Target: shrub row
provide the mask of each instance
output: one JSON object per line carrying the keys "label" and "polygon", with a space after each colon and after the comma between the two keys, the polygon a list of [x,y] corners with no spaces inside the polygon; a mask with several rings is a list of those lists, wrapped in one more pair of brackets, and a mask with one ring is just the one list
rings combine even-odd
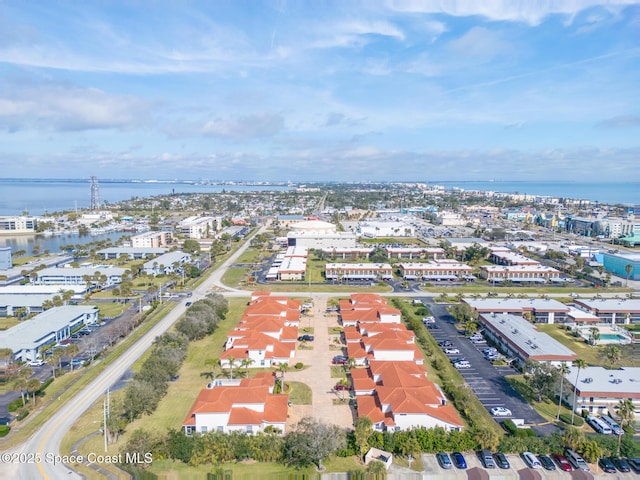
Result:
{"label": "shrub row", "polygon": [[505,429],[512,435],[516,437],[535,437],[536,435],[534,431],[530,428],[518,428],[515,424],[511,419],[506,419],[502,424]]}
{"label": "shrub row", "polygon": [[9,425],[0,425],[0,438],[4,437],[5,436],[10,432],[11,428]]}
{"label": "shrub row", "polygon": [[[562,413],[559,418],[563,422],[568,425],[571,425],[571,414],[569,413]],[[574,415],[573,424],[574,426],[579,427],[583,425],[584,425],[584,421],[582,417],[578,415]]]}

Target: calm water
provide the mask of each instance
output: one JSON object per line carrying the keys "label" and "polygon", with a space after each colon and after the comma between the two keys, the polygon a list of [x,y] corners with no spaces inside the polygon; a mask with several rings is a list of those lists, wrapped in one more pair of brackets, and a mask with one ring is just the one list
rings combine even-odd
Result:
{"label": "calm water", "polygon": [[474,182],[434,181],[428,183],[444,186],[448,188],[457,187],[468,190],[490,191],[570,198],[583,199],[611,204],[640,205],[640,182],[602,183],[562,182],[496,181]]}
{"label": "calm water", "polygon": [[[32,180],[0,179],[0,216],[20,215],[25,209],[32,215],[41,215],[65,210],[82,209],[90,208],[90,185],[88,180]],[[177,193],[218,193],[224,190],[229,191],[247,192],[252,191],[284,191],[292,188],[284,186],[251,186],[229,185],[199,185],[175,183],[136,183],[128,181],[116,182],[105,182],[99,182],[99,198],[101,202],[107,201],[112,203],[137,197],[147,197]]]}
{"label": "calm water", "polygon": [[77,245],[84,245],[90,242],[111,239],[114,244],[118,238],[124,235],[131,235],[131,232],[113,232],[111,233],[93,236],[85,235],[83,236],[70,234],[51,237],[45,237],[41,235],[25,235],[6,237],[8,236],[0,236],[0,247],[7,246],[11,247],[13,252],[21,250],[25,250],[29,256],[33,252],[33,248],[37,245],[42,253],[46,250],[52,253],[60,253],[60,246]]}

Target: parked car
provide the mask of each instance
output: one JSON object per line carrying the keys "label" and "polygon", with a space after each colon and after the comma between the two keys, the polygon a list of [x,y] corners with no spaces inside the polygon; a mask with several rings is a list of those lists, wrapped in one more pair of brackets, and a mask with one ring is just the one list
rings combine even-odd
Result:
{"label": "parked car", "polygon": [[496,406],[498,407],[493,407],[490,409],[490,413],[494,416],[511,416],[512,414],[511,410],[505,407],[504,407]]}
{"label": "parked car", "polygon": [[441,347],[453,347],[453,343],[452,342],[447,340],[445,340],[438,342],[438,344]]}
{"label": "parked car", "polygon": [[35,360],[33,360],[29,362],[28,361],[28,366],[33,367],[37,367],[42,366],[46,363],[43,360],[39,359]]}
{"label": "parked car", "polygon": [[438,462],[443,469],[451,469],[452,467],[452,463],[448,454],[444,452],[440,452],[436,454],[436,458]]}
{"label": "parked car", "polygon": [[640,458],[636,457],[630,457],[626,459],[629,465],[636,473],[640,473]]}
{"label": "parked car", "polygon": [[496,465],[493,458],[491,451],[487,449],[485,449],[480,452],[480,458],[482,463],[485,468],[495,468]]}
{"label": "parked car", "polygon": [[623,473],[630,472],[630,467],[626,460],[619,458],[611,457],[610,459],[618,471],[623,472]]}
{"label": "parked car", "polygon": [[455,348],[445,348],[444,351],[445,354],[450,355],[459,355],[460,353],[459,349]]}
{"label": "parked car", "polygon": [[334,388],[339,391],[341,390],[345,390],[346,391],[350,390],[350,386],[349,384],[345,384],[337,383]]}
{"label": "parked car", "polygon": [[546,455],[538,455],[538,459],[542,465],[544,469],[551,471],[556,470],[556,467],[554,463],[550,457]]}
{"label": "parked car", "polygon": [[190,307],[192,304],[193,303],[189,301],[185,303],[185,307]]}
{"label": "parked car", "polygon": [[617,471],[614,464],[608,459],[608,458],[604,457],[599,460],[598,465],[602,468],[604,472],[609,473],[616,473]]}
{"label": "parked car", "polygon": [[334,356],[332,360],[332,364],[337,365],[346,365],[348,361],[348,358],[345,356],[337,355],[339,356]]}
{"label": "parked car", "polygon": [[298,341],[314,341],[314,336],[312,335],[306,334],[298,337]]}
{"label": "parked car", "polygon": [[533,453],[529,452],[522,452],[522,457],[525,463],[531,468],[537,469],[542,467],[541,463],[540,462]]}
{"label": "parked car", "polygon": [[467,464],[465,459],[463,455],[459,452],[454,452],[450,455],[453,460],[454,465],[459,469],[465,469],[467,468]]}
{"label": "parked car", "polygon": [[560,469],[566,472],[570,472],[574,470],[572,466],[566,458],[562,455],[557,453],[552,453],[551,457],[556,463]]}
{"label": "parked car", "polygon": [[471,364],[467,361],[459,361],[453,364],[456,369],[464,369],[471,368]]}
{"label": "parked car", "polygon": [[504,454],[502,453],[496,453],[494,456],[495,462],[497,466],[501,469],[508,469],[510,468],[510,464],[508,460]]}

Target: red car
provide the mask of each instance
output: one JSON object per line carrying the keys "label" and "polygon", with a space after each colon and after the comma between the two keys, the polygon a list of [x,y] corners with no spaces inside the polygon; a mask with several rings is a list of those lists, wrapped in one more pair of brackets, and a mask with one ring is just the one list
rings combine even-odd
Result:
{"label": "red car", "polygon": [[573,467],[563,455],[556,453],[552,454],[551,455],[551,456],[561,470],[568,472],[571,472],[573,469]]}
{"label": "red car", "polygon": [[335,390],[350,390],[350,385],[346,384],[341,384],[339,383],[335,385]]}

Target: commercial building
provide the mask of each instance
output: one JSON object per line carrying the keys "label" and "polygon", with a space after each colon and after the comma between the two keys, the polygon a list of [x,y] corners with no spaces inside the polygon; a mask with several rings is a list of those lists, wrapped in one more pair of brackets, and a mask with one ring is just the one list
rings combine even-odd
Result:
{"label": "commercial building", "polygon": [[374,251],[373,247],[348,247],[343,248],[339,247],[333,247],[329,248],[323,248],[322,251],[324,254],[329,256],[333,259],[339,258],[342,259],[364,259],[368,258],[370,254]]}
{"label": "commercial building", "polygon": [[563,323],[567,322],[567,316],[571,310],[571,308],[556,300],[550,299],[533,299],[499,298],[481,298],[477,299],[467,298],[461,300],[468,305],[479,314],[486,315],[507,313],[521,316],[530,315],[532,320],[536,323]]}
{"label": "commercial building", "polygon": [[102,255],[105,260],[112,259],[116,259],[122,256],[125,256],[132,260],[136,260],[154,257],[162,254],[168,250],[166,248],[134,247],[110,247],[97,251],[97,254]]}
{"label": "commercial building", "polygon": [[640,300],[636,299],[617,299],[613,298],[591,299],[586,299],[581,298],[573,300],[577,307],[597,316],[601,321],[601,323],[620,324],[626,324],[640,322]]}
{"label": "commercial building", "polygon": [[568,405],[575,405],[578,413],[584,410],[594,413],[615,415],[615,408],[620,400],[630,400],[634,406],[636,419],[640,418],[640,367],[626,367],[618,369],[609,369],[591,366],[579,369],[569,364],[569,371],[565,376],[564,402]]}
{"label": "commercial building", "polygon": [[[624,279],[636,280],[640,280],[640,253],[625,254],[621,253],[614,254],[608,253],[603,253],[603,266],[606,271]],[[630,268],[630,273],[626,272],[628,268]]]}
{"label": "commercial building", "polygon": [[458,238],[446,238],[444,241],[449,247],[454,249],[459,252],[462,252],[468,248],[478,244],[481,247],[490,247],[490,243],[483,239],[475,237],[462,237]]}
{"label": "commercial building", "polygon": [[50,309],[5,331],[0,331],[0,348],[7,348],[12,350],[15,360],[22,361],[31,361],[40,358],[42,350],[57,344],[69,337],[73,331],[78,329],[87,324],[97,323],[98,317],[98,308],[91,306],[63,306]]}
{"label": "commercial building", "polygon": [[[61,289],[59,286],[39,285],[35,285],[27,284],[29,285],[7,286],[0,289],[0,317],[11,316],[17,316],[18,314],[29,315],[35,313],[40,313],[44,310],[42,306],[45,302],[53,300],[55,296],[62,296],[62,291],[72,290],[74,292],[73,299],[80,299],[86,290],[86,286],[65,286]],[[21,313],[19,309],[25,309]]]}
{"label": "commercial building", "polygon": [[393,278],[392,268],[390,264],[374,263],[358,263],[354,264],[346,263],[327,263],[325,269],[325,275],[327,280],[345,281],[352,280],[387,280]]}
{"label": "commercial building", "polygon": [[183,264],[191,262],[191,255],[179,250],[169,252],[146,262],[143,265],[142,270],[149,275],[169,274],[177,270],[175,269]]}
{"label": "commercial building", "polygon": [[562,344],[543,332],[539,332],[535,326],[520,316],[504,314],[483,314],[479,316],[479,321],[485,328],[485,335],[496,344],[497,348],[506,355],[513,358],[519,365],[523,366],[527,360],[547,362],[557,365],[564,363],[570,363],[577,359],[577,355]]}
{"label": "commercial building", "polygon": [[192,216],[183,220],[178,224],[177,229],[178,232],[192,239],[200,239],[212,237],[214,233],[221,229],[222,225],[222,217],[204,216]]}
{"label": "commercial building", "polygon": [[37,277],[35,283],[41,285],[86,285],[89,283],[106,287],[122,282],[122,276],[126,269],[117,267],[102,267],[98,268],[84,267],[73,268],[71,267],[55,267],[51,268],[47,268],[37,271]]}
{"label": "commercial building", "polygon": [[0,235],[31,234],[35,233],[37,229],[37,225],[38,221],[36,217],[18,216],[0,216]]}
{"label": "commercial building", "polygon": [[402,263],[398,265],[403,279],[408,280],[442,281],[447,280],[451,281],[460,280],[471,281],[476,278],[472,275],[473,268],[455,260],[444,259],[423,263]]}
{"label": "commercial building", "polygon": [[330,223],[317,220],[309,220],[292,224],[291,229],[287,234],[287,246],[302,246],[310,249],[349,248],[356,248],[356,235],[351,232],[337,232],[336,226]]}
{"label": "commercial building", "polygon": [[437,247],[385,247],[389,259],[393,258],[402,259],[408,259],[408,260],[425,258],[436,261],[447,258],[444,249]]}
{"label": "commercial building", "polygon": [[173,233],[169,231],[151,231],[136,235],[131,237],[131,243],[133,248],[161,248],[171,244],[173,237]]}
{"label": "commercial building", "polygon": [[356,232],[364,237],[370,238],[385,237],[411,237],[415,236],[415,228],[411,223],[400,221],[367,221],[359,223]]}
{"label": "commercial building", "polygon": [[561,275],[561,272],[552,267],[539,264],[537,265],[481,265],[479,273],[480,277],[485,279],[491,283],[501,283],[508,281],[515,283],[555,283],[572,282],[574,280]]}

